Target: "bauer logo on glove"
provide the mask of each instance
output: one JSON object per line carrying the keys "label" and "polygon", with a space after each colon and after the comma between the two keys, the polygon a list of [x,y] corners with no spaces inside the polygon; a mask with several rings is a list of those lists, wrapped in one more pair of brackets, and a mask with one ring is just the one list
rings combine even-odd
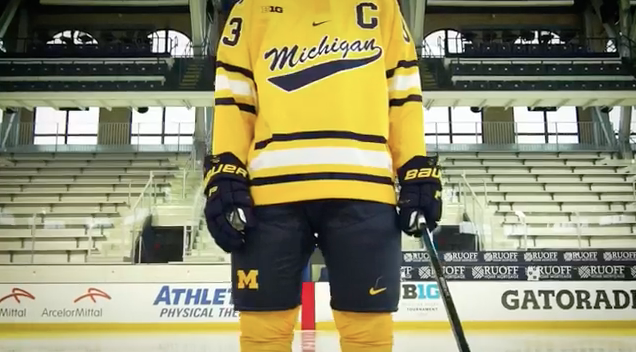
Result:
{"label": "bauer logo on glove", "polygon": [[249,177],[245,165],[235,156],[229,153],[224,153],[217,156],[208,156],[205,161],[205,176],[206,187],[205,192],[207,199],[204,211],[208,230],[220,248],[229,253],[240,249],[244,243],[245,230],[254,225],[253,211],[253,203],[249,190]]}
{"label": "bauer logo on glove", "polygon": [[436,167],[432,168],[413,169],[406,171],[405,178],[404,176],[404,181],[415,179],[433,178],[437,178],[437,179],[441,178],[441,171]]}
{"label": "bauer logo on glove", "polygon": [[398,179],[400,184],[400,188],[398,204],[400,209],[399,220],[402,231],[409,235],[416,237],[421,237],[420,225],[417,220],[421,216],[425,217],[425,222],[431,231],[435,229],[441,218],[442,213],[441,184],[441,171],[437,164],[437,157],[432,157],[416,156],[410,160],[398,169]]}

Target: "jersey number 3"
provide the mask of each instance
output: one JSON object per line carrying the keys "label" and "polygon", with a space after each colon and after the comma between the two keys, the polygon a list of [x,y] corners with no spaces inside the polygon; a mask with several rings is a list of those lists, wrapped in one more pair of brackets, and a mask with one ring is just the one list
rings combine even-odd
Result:
{"label": "jersey number 3", "polygon": [[231,29],[229,35],[223,37],[222,41],[224,45],[230,46],[234,46],[238,44],[240,38],[243,25],[243,21],[242,18],[237,17],[230,19],[228,25]]}

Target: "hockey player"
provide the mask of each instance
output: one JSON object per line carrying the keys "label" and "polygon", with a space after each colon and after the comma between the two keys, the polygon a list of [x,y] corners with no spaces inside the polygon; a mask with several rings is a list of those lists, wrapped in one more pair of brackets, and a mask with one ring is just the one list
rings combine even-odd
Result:
{"label": "hockey player", "polygon": [[[421,87],[414,44],[401,15],[397,0],[240,0],[232,10],[220,41],[217,59],[214,120],[211,155],[206,158],[206,217],[209,231],[222,249],[231,254],[233,301],[240,313],[241,352],[289,352],[299,312],[302,270],[317,243],[323,253],[329,272],[331,305],[343,352],[384,352],[392,350],[392,312],[396,312],[400,293],[401,231],[418,236],[418,216],[424,216],[432,228],[441,217],[440,180],[436,159],[425,156]],[[395,178],[400,183],[399,216],[396,210]]]}

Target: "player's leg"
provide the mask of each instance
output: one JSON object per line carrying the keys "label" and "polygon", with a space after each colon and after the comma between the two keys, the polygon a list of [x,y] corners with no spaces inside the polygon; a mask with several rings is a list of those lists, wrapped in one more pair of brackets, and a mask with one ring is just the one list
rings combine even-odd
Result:
{"label": "player's leg", "polygon": [[329,274],[331,301],[335,322],[341,338],[341,348],[343,352],[388,352],[392,350],[393,340],[392,312],[397,311],[400,292],[401,233],[398,228],[396,209],[392,205],[362,201],[337,200],[328,202],[324,208],[318,242],[323,253]]}
{"label": "player's leg", "polygon": [[282,352],[291,351],[294,327],[297,321],[301,296],[301,275],[315,244],[315,239],[307,224],[300,205],[287,204],[255,207],[256,227],[246,233],[244,249],[232,253],[232,286],[235,309],[240,310],[241,352]]}

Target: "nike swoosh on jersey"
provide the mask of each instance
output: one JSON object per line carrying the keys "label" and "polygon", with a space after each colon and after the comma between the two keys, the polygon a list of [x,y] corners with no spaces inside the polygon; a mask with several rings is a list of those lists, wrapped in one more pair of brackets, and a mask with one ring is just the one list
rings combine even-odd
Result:
{"label": "nike swoosh on jersey", "polygon": [[328,22],[330,21],[324,21],[320,22],[313,22],[312,25],[313,26],[315,27],[323,24]]}
{"label": "nike swoosh on jersey", "polygon": [[386,290],[386,286],[385,288],[378,288],[380,289],[370,288],[369,290],[369,294],[373,296],[383,292]]}
{"label": "nike swoosh on jersey", "polygon": [[288,92],[292,92],[308,85],[326,78],[330,76],[343,71],[355,69],[372,63],[379,59],[382,55],[382,49],[378,53],[370,57],[358,59],[340,59],[319,64],[290,74],[269,78],[268,81],[280,88]]}

